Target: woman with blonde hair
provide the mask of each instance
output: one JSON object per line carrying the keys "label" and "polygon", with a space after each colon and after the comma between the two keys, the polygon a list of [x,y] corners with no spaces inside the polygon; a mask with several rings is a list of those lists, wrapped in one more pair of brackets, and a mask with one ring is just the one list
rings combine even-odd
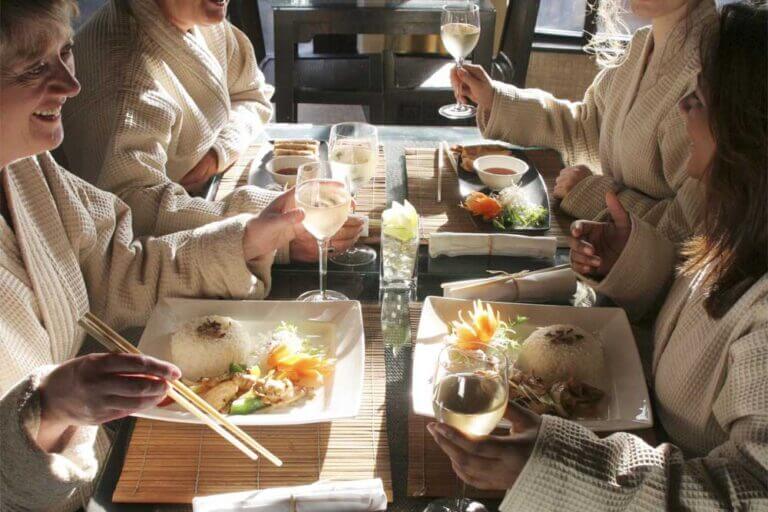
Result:
{"label": "woman with blonde hair", "polygon": [[631,433],[616,433],[602,439],[578,423],[553,416],[538,417],[516,408],[509,408],[516,425],[510,435],[469,438],[445,425],[430,425],[434,437],[449,455],[458,474],[468,483],[481,488],[508,489],[500,511],[619,510],[765,510],[768,506],[768,223],[768,69],[764,63],[768,50],[768,9],[738,3],[723,8],[718,36],[707,46],[700,86],[679,103],[692,144],[687,172],[704,186],[706,213],[701,229],[683,247],[684,262],[675,271],[677,259],[674,245],[635,214],[626,212],[611,191],[606,198],[613,222],[577,221],[573,228],[572,269],[589,277],[598,290],[639,316],[665,295],[664,304],[654,322],[652,379],[660,437],[670,439],[654,447]]}
{"label": "woman with blonde hair", "polygon": [[[701,188],[685,174],[688,143],[683,120],[675,104],[694,88],[699,68],[699,44],[701,31],[711,25],[715,18],[714,0],[629,0],[633,14],[651,19],[651,26],[640,29],[634,34],[625,51],[611,34],[605,34],[595,41],[603,68],[579,103],[562,100],[538,89],[522,89],[490,79],[481,67],[469,65],[453,75],[454,90],[460,102],[470,100],[478,105],[478,124],[484,136],[526,146],[542,145],[558,149],[567,167],[560,172],[554,191],[562,210],[580,219],[592,219],[604,214],[604,197],[607,190],[616,191],[623,205],[676,242],[684,240],[692,233],[701,216]],[[619,0],[600,1],[599,13],[608,31],[615,30]]]}
{"label": "woman with blonde hair", "polygon": [[[240,187],[227,197],[215,202],[188,194],[202,189],[212,176],[228,169],[263,130],[272,113],[270,99],[274,89],[265,82],[249,39],[226,19],[228,0],[109,0],[75,35],[78,75],[84,90],[63,109],[63,124],[68,135],[63,144],[64,164],[92,184],[117,195],[133,209],[135,231],[140,235],[161,235],[195,227],[244,212],[257,212],[278,195],[274,192],[252,186]],[[278,262],[317,260],[317,241],[301,226],[297,226],[297,237],[277,254]],[[352,217],[330,244],[341,251],[351,246],[362,227],[361,221]]]}
{"label": "woman with blonde hair", "polygon": [[168,296],[254,298],[265,297],[270,285],[270,268],[276,248],[289,242],[304,212],[287,207],[292,191],[282,195],[257,215],[242,214],[193,230],[156,238],[134,238],[131,210],[114,195],[97,189],[59,167],[48,152],[62,142],[61,108],[81,88],[74,75],[70,20],[77,10],[76,0],[3,0],[0,21],[0,242],[0,462],[0,510],[46,510],[71,511],[85,505],[93,479],[110,443],[98,425],[157,404],[165,395],[168,379],[179,378],[179,370],[170,364],[147,357],[122,354],[83,354],[84,334],[76,322],[89,310],[117,329],[143,324],[158,299]]}

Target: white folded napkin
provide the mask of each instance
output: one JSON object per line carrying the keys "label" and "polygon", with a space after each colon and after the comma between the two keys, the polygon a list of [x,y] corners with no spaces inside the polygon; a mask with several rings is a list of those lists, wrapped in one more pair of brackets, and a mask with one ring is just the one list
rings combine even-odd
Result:
{"label": "white folded napkin", "polygon": [[363,221],[363,227],[361,232],[360,237],[369,237],[369,226],[370,220],[368,216],[369,215],[352,213],[349,216]]}
{"label": "white folded napkin", "polygon": [[498,275],[483,279],[478,279],[450,282],[441,284],[445,297],[465,299],[478,299],[492,301],[568,302],[576,292],[577,284],[576,274],[567,266],[558,266],[527,273],[511,275],[506,279]]}
{"label": "white folded napkin", "polygon": [[545,258],[554,258],[557,246],[557,239],[553,237],[535,237],[522,235],[502,233],[432,233],[429,240],[429,253],[432,258],[442,255],[451,256],[474,255],[491,255]]}
{"label": "white folded napkin", "polygon": [[193,512],[367,512],[384,511],[387,507],[387,500],[381,479],[370,479],[368,480],[325,482],[302,486],[275,488],[215,495],[193,498]]}

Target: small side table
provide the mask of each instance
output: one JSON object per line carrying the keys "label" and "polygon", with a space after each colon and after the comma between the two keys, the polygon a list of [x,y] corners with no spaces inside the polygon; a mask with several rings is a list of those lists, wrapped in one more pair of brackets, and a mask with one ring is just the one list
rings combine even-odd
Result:
{"label": "small side table", "polygon": [[[297,122],[296,87],[294,76],[298,43],[310,41],[317,34],[366,34],[411,35],[439,34],[443,1],[437,0],[270,0],[274,15],[275,43],[276,122]],[[478,0],[480,11],[481,35],[472,60],[481,65],[490,73],[496,12],[490,0]],[[385,98],[385,86],[382,73],[381,87],[366,91],[322,91],[328,100],[338,97],[340,103],[348,102],[353,97],[355,102],[383,105]]]}

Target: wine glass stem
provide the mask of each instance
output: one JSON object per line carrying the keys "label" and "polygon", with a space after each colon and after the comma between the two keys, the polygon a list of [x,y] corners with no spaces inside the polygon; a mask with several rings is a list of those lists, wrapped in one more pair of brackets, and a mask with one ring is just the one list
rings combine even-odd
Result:
{"label": "wine glass stem", "polygon": [[[464,58],[460,58],[456,60],[456,65],[457,71],[462,69],[463,68],[463,64]],[[456,104],[456,108],[459,112],[460,111],[464,110],[465,106],[464,104],[457,100]]]}
{"label": "wine glass stem", "polygon": [[326,300],[326,286],[327,268],[328,246],[328,239],[318,240],[319,258],[318,257],[319,267],[319,288],[322,300]]}

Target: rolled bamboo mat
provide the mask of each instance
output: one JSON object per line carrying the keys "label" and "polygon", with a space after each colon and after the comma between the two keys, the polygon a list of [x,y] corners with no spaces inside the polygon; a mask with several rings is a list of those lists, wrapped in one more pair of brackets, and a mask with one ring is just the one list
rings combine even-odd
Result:
{"label": "rolled bamboo mat", "polygon": [[[453,471],[450,460],[439,447],[426,429],[426,425],[436,420],[411,413],[408,419],[408,461],[407,492],[408,496],[419,497],[443,497],[460,496],[462,489],[462,482]],[[466,485],[466,497],[483,498],[499,498],[503,496],[504,492],[482,490]],[[419,320],[422,308],[421,304],[413,304],[411,308],[411,325],[412,335],[411,339],[416,340]]]}
{"label": "rolled bamboo mat", "polygon": [[[446,161],[443,169],[442,202],[438,204],[436,200],[437,182],[437,151],[433,148],[411,148],[405,150],[406,167],[408,191],[408,198],[420,214],[422,234],[421,243],[427,243],[430,234],[434,232],[481,232],[494,230],[486,224],[479,224],[460,205],[461,199],[458,188],[458,178]],[[547,235],[557,237],[559,247],[568,247],[569,226],[573,218],[561,211],[552,196],[555,181],[563,165],[559,155],[556,151],[545,149],[525,149],[525,154],[539,171],[544,179],[550,198],[550,229]]]}
{"label": "rolled bamboo mat", "polygon": [[[384,148],[380,145],[376,168],[373,179],[368,185],[358,190],[355,200],[356,204],[355,213],[367,215],[369,219],[369,227],[368,236],[360,239],[361,243],[380,243],[381,215],[387,204],[386,165]],[[222,176],[215,198],[219,200],[230,194],[238,187],[247,185],[252,162],[258,155],[261,145],[256,143],[248,148],[241,158],[226,171]]]}
{"label": "rolled bamboo mat", "polygon": [[284,461],[284,466],[279,468],[261,459],[254,463],[205,426],[171,423],[138,419],[126,453],[123,469],[113,495],[113,501],[119,503],[190,503],[195,496],[285,486],[304,485],[320,480],[344,480],[381,478],[389,501],[393,501],[389,446],[387,438],[385,397],[386,375],[379,305],[363,305],[363,312],[366,340],[365,375],[361,408],[358,417],[319,424],[272,427],[243,427],[247,432]]}

